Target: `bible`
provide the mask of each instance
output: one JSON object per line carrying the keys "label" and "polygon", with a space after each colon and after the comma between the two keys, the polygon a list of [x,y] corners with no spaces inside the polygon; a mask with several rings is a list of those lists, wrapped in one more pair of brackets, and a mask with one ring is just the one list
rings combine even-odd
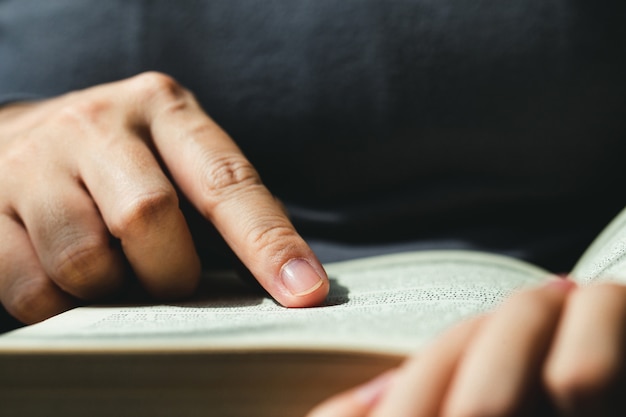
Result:
{"label": "bible", "polygon": [[[203,416],[296,416],[305,414],[312,406],[333,394],[363,382],[396,365],[446,329],[463,320],[490,311],[512,292],[540,284],[551,278],[550,272],[525,262],[500,255],[468,251],[423,251],[365,258],[325,265],[331,281],[331,292],[323,306],[303,309],[286,309],[227,272],[207,273],[195,298],[178,303],[143,303],[79,307],[37,324],[0,335],[0,415],[13,416]],[[583,285],[603,280],[626,281],[626,211],[620,214],[589,247],[572,271],[572,278]]]}

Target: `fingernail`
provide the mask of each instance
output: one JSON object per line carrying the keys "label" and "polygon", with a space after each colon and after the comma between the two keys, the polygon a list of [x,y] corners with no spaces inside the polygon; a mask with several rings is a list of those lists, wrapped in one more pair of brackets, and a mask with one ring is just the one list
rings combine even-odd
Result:
{"label": "fingernail", "polygon": [[377,402],[390,384],[396,372],[393,370],[384,373],[357,388],[354,392],[355,398],[361,403],[365,405],[372,405]]}
{"label": "fingernail", "polygon": [[289,261],[282,267],[281,274],[281,279],[285,287],[295,296],[303,296],[313,292],[323,285],[324,280],[307,260],[299,258],[301,259],[293,259]]}
{"label": "fingernail", "polygon": [[548,288],[553,289],[557,291],[561,291],[566,292],[572,289],[576,286],[575,282],[572,281],[568,279],[562,278],[555,278],[547,283],[546,286]]}

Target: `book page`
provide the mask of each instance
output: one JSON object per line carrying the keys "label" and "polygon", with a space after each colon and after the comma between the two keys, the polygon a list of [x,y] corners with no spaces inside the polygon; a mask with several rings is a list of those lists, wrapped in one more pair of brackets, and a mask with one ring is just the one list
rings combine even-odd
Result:
{"label": "book page", "polygon": [[66,349],[88,350],[117,349],[158,350],[179,349],[330,349],[365,350],[375,349],[393,353],[407,353],[421,346],[443,330],[464,319],[490,310],[515,289],[539,283],[549,273],[528,264],[499,256],[472,252],[443,251],[439,252],[421,252],[375,257],[326,265],[331,281],[331,292],[324,307],[289,309],[280,306],[264,295],[246,288],[240,281],[226,277],[210,277],[206,287],[197,299],[179,303],[125,306],[98,306],[78,308],[36,325],[12,332],[0,337],[0,351],[13,348],[37,350]]}
{"label": "book page", "polygon": [[575,280],[581,283],[588,283],[595,280],[612,281],[626,283],[626,210],[623,210],[599,235],[585,252],[577,263],[572,272]]}

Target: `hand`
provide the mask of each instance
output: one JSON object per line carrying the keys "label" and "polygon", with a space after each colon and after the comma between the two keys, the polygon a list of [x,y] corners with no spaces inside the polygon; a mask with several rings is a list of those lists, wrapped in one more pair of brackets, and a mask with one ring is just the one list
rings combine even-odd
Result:
{"label": "hand", "polygon": [[566,416],[626,416],[625,378],[626,342],[626,287],[614,284],[600,284],[578,288],[565,279],[541,288],[521,292],[513,296],[492,314],[463,323],[447,332],[403,364],[400,368],[366,384],[334,397],[312,411],[309,417],[376,417],[380,416],[443,417]]}
{"label": "hand", "polygon": [[328,290],[328,280],[321,264],[290,223],[280,205],[262,184],[257,173],[235,144],[201,109],[192,95],[169,77],[156,73],[146,73],[127,80],[95,87],[44,101],[6,106],[0,109],[0,300],[8,312],[25,323],[36,322],[87,300],[94,300],[113,293],[122,286],[130,271],[154,298],[177,298],[191,294],[197,285],[201,267],[188,226],[179,206],[179,192],[186,197],[205,218],[210,220],[233,251],[267,291],[281,304],[291,307],[313,306],[324,299]]}

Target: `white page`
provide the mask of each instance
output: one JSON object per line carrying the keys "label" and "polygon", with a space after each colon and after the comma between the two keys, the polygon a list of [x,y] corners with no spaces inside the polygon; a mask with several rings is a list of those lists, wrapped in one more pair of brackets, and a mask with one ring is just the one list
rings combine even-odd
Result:
{"label": "white page", "polygon": [[465,318],[491,309],[514,289],[539,283],[548,273],[525,263],[487,254],[447,251],[400,254],[326,265],[332,284],[332,289],[326,306],[302,309],[287,309],[279,306],[270,299],[250,293],[239,296],[241,283],[234,280],[222,287],[221,295],[208,296],[204,299],[180,303],[143,306],[111,306],[78,308],[36,325],[12,332],[0,338],[0,350],[12,347],[48,350],[53,349],[171,349],[269,348],[340,347],[359,350],[365,347],[373,347],[388,351],[405,353],[421,346],[447,327]]}
{"label": "white page", "polygon": [[588,283],[596,280],[621,282],[626,284],[626,210],[623,210],[604,230],[594,241],[582,256],[573,270],[572,274],[579,283]]}

